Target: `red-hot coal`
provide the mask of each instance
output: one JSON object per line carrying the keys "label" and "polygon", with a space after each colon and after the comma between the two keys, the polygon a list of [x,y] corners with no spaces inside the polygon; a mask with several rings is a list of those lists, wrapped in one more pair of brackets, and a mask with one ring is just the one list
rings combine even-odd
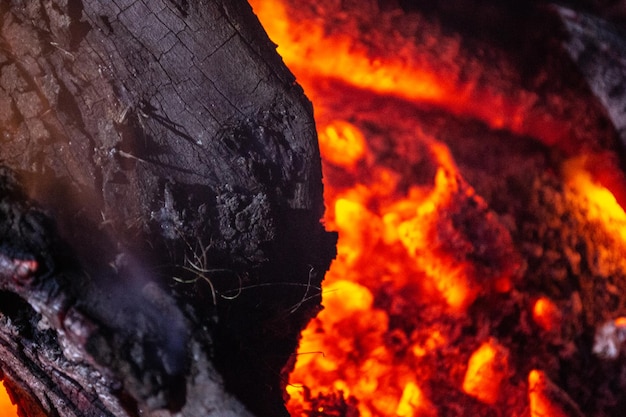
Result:
{"label": "red-hot coal", "polygon": [[381,2],[312,1],[300,2],[253,0],[253,8],[314,106],[325,177],[326,227],[339,233],[338,255],[323,283],[323,310],[304,332],[287,384],[291,416],[618,416],[625,405],[624,355],[622,343],[626,338],[626,217],[623,207],[626,185],[620,163],[619,137],[605,107],[594,94],[565,47],[567,39],[555,9],[524,7],[509,11],[494,6],[472,16],[381,6]]}

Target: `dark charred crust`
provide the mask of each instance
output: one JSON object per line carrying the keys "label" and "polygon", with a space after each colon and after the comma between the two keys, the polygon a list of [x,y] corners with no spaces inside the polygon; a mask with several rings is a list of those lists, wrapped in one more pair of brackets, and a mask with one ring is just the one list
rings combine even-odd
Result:
{"label": "dark charred crust", "polygon": [[[15,294],[28,303],[33,310],[41,315],[47,326],[56,332],[59,345],[69,361],[87,361],[112,381],[119,379],[124,381],[125,388],[149,408],[180,408],[184,402],[185,385],[182,378],[188,368],[187,338],[188,334],[186,321],[173,299],[156,285],[137,277],[145,275],[145,267],[131,255],[119,256],[126,260],[90,280],[80,264],[73,256],[74,251],[60,238],[54,224],[22,191],[14,175],[4,170],[0,181],[0,221],[0,289]],[[93,306],[88,300],[101,299],[104,290],[111,294]],[[130,288],[122,285],[120,281],[135,282]],[[108,287],[102,288],[102,282],[109,282]],[[135,369],[137,373],[129,372],[128,369]],[[115,371],[124,376],[118,377]]]}

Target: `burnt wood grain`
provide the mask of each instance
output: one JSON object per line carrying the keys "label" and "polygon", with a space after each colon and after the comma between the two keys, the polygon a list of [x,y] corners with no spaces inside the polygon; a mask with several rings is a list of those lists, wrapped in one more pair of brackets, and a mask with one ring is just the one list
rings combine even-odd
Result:
{"label": "burnt wood grain", "polygon": [[0,363],[6,383],[24,415],[113,416],[284,415],[282,370],[295,350],[300,330],[319,308],[321,279],[334,253],[334,236],[325,232],[320,222],[323,210],[320,160],[311,106],[245,1],[136,1],[54,0],[43,2],[12,0],[0,4],[0,130],[1,138],[0,215]]}

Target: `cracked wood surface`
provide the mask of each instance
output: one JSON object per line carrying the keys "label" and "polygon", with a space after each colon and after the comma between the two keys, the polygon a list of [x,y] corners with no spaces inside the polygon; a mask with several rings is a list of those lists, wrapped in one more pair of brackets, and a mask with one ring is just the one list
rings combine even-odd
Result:
{"label": "cracked wood surface", "polygon": [[25,415],[108,416],[284,415],[282,370],[295,349],[300,330],[319,307],[320,282],[334,252],[334,236],[326,233],[319,222],[323,211],[320,163],[311,106],[274,50],[248,5],[242,1],[45,0],[41,1],[11,0],[0,4],[0,132],[2,141],[0,191],[0,364],[7,384]]}

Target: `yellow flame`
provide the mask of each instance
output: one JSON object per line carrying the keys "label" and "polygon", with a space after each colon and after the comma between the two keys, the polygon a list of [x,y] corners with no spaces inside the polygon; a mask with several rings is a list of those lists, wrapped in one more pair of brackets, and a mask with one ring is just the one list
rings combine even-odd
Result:
{"label": "yellow flame", "polygon": [[458,188],[455,175],[448,170],[453,169],[454,165],[448,152],[441,152],[441,161],[443,166],[448,166],[448,168],[440,167],[437,171],[435,178],[435,186],[429,195],[415,206],[415,216],[397,225],[397,236],[411,257],[415,259],[419,267],[433,282],[438,290],[452,309],[459,311],[468,306],[476,295],[470,288],[464,264],[457,262],[451,257],[441,256],[435,256],[429,249],[433,244],[432,227],[436,227],[439,214],[447,205],[452,194],[458,192]]}

